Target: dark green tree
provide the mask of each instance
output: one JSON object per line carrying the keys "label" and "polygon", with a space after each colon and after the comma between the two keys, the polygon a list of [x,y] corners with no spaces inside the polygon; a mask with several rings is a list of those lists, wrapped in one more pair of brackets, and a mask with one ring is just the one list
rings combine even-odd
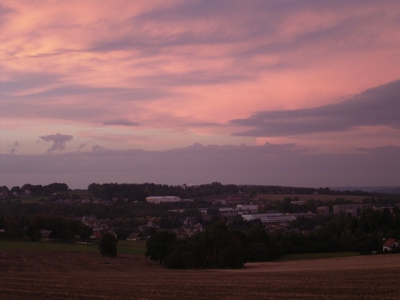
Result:
{"label": "dark green tree", "polygon": [[253,243],[247,250],[246,248],[246,255],[248,260],[251,261],[267,261],[268,259],[268,249],[264,243],[260,242]]}
{"label": "dark green tree", "polygon": [[186,264],[184,262],[183,256],[187,256],[185,248],[185,245],[181,244],[175,244],[175,245],[171,253],[165,259],[163,263],[164,266],[168,268],[175,269],[182,269],[187,268]]}
{"label": "dark green tree", "polygon": [[115,257],[117,256],[117,243],[118,241],[116,237],[112,234],[108,232],[106,232],[102,237],[99,243],[98,247],[100,251],[100,254],[104,256]]}
{"label": "dark green tree", "polygon": [[176,238],[175,235],[164,231],[161,231],[152,236],[146,243],[146,249],[145,256],[150,258],[153,261],[158,261],[161,265],[163,262],[174,249],[174,243]]}
{"label": "dark green tree", "polygon": [[0,229],[4,228],[4,217],[2,214],[0,217]]}
{"label": "dark green tree", "polygon": [[90,235],[90,232],[88,230],[84,229],[83,229],[79,231],[79,237],[84,240],[85,240],[89,239]]}
{"label": "dark green tree", "polygon": [[243,266],[244,264],[244,252],[241,245],[239,238],[235,236],[231,236],[229,240],[229,242],[221,251],[221,256],[218,268],[239,268]]}
{"label": "dark green tree", "polygon": [[225,223],[220,222],[213,225],[208,228],[205,233],[205,254],[206,260],[205,267],[216,268],[237,268],[242,266],[245,261],[245,257],[243,249],[241,244],[240,237],[233,235]]}
{"label": "dark green tree", "polygon": [[11,241],[19,236],[20,236],[20,232],[22,229],[21,225],[18,219],[14,218],[10,218],[5,220],[5,229],[6,235]]}

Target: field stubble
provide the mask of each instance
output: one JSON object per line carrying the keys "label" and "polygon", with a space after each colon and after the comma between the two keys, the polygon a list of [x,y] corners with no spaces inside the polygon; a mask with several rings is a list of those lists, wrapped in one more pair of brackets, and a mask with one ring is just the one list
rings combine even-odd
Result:
{"label": "field stubble", "polygon": [[363,256],[340,258],[258,263],[248,263],[244,269],[236,270],[169,270],[151,262],[142,255],[121,254],[116,258],[101,257],[98,253],[83,253],[23,250],[1,250],[0,255],[0,299],[7,299],[215,299],[392,299],[398,299],[400,292],[400,255]]}

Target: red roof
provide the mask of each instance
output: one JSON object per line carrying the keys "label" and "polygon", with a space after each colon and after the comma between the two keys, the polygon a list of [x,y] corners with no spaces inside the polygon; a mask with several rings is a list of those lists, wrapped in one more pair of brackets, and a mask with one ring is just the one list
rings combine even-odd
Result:
{"label": "red roof", "polygon": [[382,245],[385,247],[389,247],[394,243],[396,242],[396,239],[392,238],[390,238]]}

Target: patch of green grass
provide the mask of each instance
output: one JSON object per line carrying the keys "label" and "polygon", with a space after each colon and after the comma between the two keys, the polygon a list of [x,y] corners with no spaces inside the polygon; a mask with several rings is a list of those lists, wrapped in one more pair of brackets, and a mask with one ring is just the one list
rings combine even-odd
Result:
{"label": "patch of green grass", "polygon": [[332,258],[347,257],[354,256],[358,256],[361,254],[358,252],[330,252],[328,253],[312,253],[294,254],[286,255],[281,258],[281,261],[299,260],[312,259],[321,259]]}
{"label": "patch of green grass", "polygon": [[[48,251],[54,251],[77,252],[99,252],[98,247],[98,242],[93,242],[89,245],[81,244],[72,244],[60,242],[35,242],[16,240],[0,240],[0,250],[25,250]],[[117,254],[144,254],[146,250],[146,241],[137,241],[133,242],[123,241],[119,241],[117,245]]]}
{"label": "patch of green grass", "polygon": [[144,241],[118,241],[117,251],[121,254],[144,254],[146,250],[146,242]]}
{"label": "patch of green grass", "polygon": [[337,198],[341,199],[342,198],[346,200],[350,200],[355,202],[356,203],[362,203],[363,199],[367,198],[365,196],[345,195],[333,195],[311,194],[261,194],[257,196],[263,200],[271,201],[275,201],[276,200],[281,201],[286,198],[289,197],[293,199],[296,197],[301,201],[307,202],[307,201],[311,199],[316,200],[321,200],[322,202],[326,202],[330,200],[336,200]]}
{"label": "patch of green grass", "polygon": [[0,250],[26,250],[49,251],[56,251],[79,252],[95,252],[99,251],[97,248],[97,244],[86,245],[84,244],[72,244],[60,242],[35,242],[15,240],[15,241],[2,240],[0,243]]}
{"label": "patch of green grass", "polygon": [[22,204],[31,203],[35,203],[46,197],[38,196],[34,196],[36,197],[28,197],[18,198],[8,199],[12,202],[18,202],[18,201],[22,203]]}
{"label": "patch of green grass", "polygon": [[75,194],[81,197],[85,197],[89,198],[91,195],[91,194],[88,190],[82,189],[75,189],[67,192],[70,194],[70,195]]}

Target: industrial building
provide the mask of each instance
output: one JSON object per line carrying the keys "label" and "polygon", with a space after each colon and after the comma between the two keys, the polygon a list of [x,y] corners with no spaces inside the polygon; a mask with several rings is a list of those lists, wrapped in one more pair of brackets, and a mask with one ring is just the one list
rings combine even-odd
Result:
{"label": "industrial building", "polygon": [[152,197],[147,197],[146,200],[149,203],[159,204],[162,202],[166,203],[167,202],[180,202],[181,200],[181,198],[176,196],[150,196]]}
{"label": "industrial building", "polygon": [[289,222],[296,219],[297,218],[296,216],[291,214],[275,213],[265,213],[263,214],[243,214],[242,216],[245,221],[255,220],[256,219],[260,219],[262,223],[274,223]]}

